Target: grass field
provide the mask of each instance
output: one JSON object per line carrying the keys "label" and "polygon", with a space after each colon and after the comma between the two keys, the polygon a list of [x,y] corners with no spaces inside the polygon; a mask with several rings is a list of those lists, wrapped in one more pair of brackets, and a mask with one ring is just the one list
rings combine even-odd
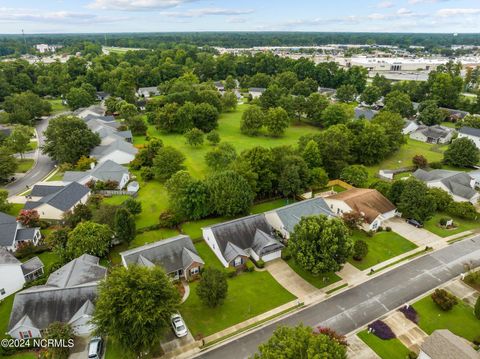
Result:
{"label": "grass field", "polygon": [[286,261],[290,268],[294,270],[298,275],[315,287],[320,289],[325,287],[331,284],[341,280],[341,278],[333,272],[316,275],[310,273],[305,270],[297,263],[293,257],[287,261]]}
{"label": "grass field", "polygon": [[[454,217],[444,213],[437,213],[429,220],[424,223],[424,228],[437,235],[441,237],[447,237],[466,231],[480,228],[480,222],[473,220],[467,220]],[[441,218],[453,219],[454,223],[457,227],[452,229],[448,229],[442,228],[439,224]]]}
{"label": "grass field", "polygon": [[349,262],[360,270],[364,270],[399,255],[414,249],[418,247],[417,246],[403,237],[393,232],[378,232],[372,237],[368,237],[366,233],[362,231],[354,231],[351,238],[355,241],[364,240],[368,245],[369,250],[367,256],[361,261],[357,261],[352,258],[349,259]]}
{"label": "grass field", "polygon": [[474,315],[472,307],[460,300],[458,304],[454,306],[452,310],[446,312],[441,310],[433,301],[430,296],[424,298],[413,304],[413,306],[419,315],[419,327],[424,330],[427,334],[431,334],[435,329],[448,329],[453,333],[470,341],[471,341],[480,334],[480,321]]}
{"label": "grass field", "polygon": [[196,293],[198,282],[190,283],[190,295],[186,301],[180,306],[180,311],[187,325],[194,336],[197,335],[207,336],[244,321],[255,316],[270,310],[295,299],[293,295],[280,286],[269,273],[265,272],[260,272],[244,273],[234,278],[228,279],[228,294],[224,303],[215,308],[210,308],[202,303]]}
{"label": "grass field", "polygon": [[407,359],[409,352],[408,348],[401,343],[399,339],[382,340],[372,333],[368,333],[368,330],[363,330],[356,335],[365,343],[378,355],[383,359]]}
{"label": "grass field", "polygon": [[161,230],[150,231],[139,234],[134,238],[134,240],[130,243],[129,248],[133,248],[141,246],[146,244],[151,243],[172,237],[173,237],[179,234],[179,232],[175,230],[167,229],[159,229]]}
{"label": "grass field", "polygon": [[197,243],[193,243],[199,255],[203,260],[205,262],[205,266],[207,267],[211,267],[216,268],[222,270],[225,268],[215,254],[211,249],[206,242],[202,240],[203,241],[198,241]]}
{"label": "grass field", "polygon": [[34,164],[34,160],[32,159],[22,159],[18,160],[18,166],[16,172],[19,173],[25,173],[32,168]]}
{"label": "grass field", "polygon": [[54,115],[65,111],[69,111],[69,108],[63,104],[61,99],[52,99],[47,101],[52,105],[52,115]]}
{"label": "grass field", "polygon": [[24,207],[24,204],[13,203],[15,204],[11,204],[11,206],[9,210],[6,213],[13,216],[17,216],[22,208]]}

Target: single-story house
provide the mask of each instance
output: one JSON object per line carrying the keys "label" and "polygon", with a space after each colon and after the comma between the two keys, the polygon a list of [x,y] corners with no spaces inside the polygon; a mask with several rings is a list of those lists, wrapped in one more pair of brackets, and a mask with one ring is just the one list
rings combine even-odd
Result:
{"label": "single-story house", "polygon": [[219,91],[221,93],[225,92],[225,88],[222,82],[221,81],[218,81],[214,82],[214,85],[217,91]]}
{"label": "single-story house", "polygon": [[78,109],[73,112],[73,115],[78,117],[84,119],[89,115],[98,116],[103,116],[105,112],[105,109],[101,106],[97,105],[93,105],[86,108],[82,108]]}
{"label": "single-story house", "polygon": [[361,119],[372,120],[379,111],[373,110],[369,108],[364,107],[360,107],[356,106],[354,110],[354,115],[355,119]]}
{"label": "single-story house", "polygon": [[130,174],[127,168],[124,167],[111,160],[107,160],[97,165],[93,169],[86,171],[65,171],[63,178],[63,182],[76,182],[85,185],[91,181],[100,181],[105,182],[110,181],[114,181],[118,183],[117,189],[121,189],[124,188],[130,179]]}
{"label": "single-story house", "polygon": [[475,170],[467,173],[475,180],[475,186],[476,188],[480,188],[480,170]]}
{"label": "single-story house", "polygon": [[32,200],[28,200],[25,204],[24,208],[29,210],[36,209],[41,219],[62,220],[64,213],[65,213],[71,210],[80,203],[85,204],[90,196],[90,189],[76,182],[73,182],[65,186],[34,185],[31,195]]}
{"label": "single-story house", "polygon": [[449,114],[449,118],[453,120],[460,120],[464,118],[468,115],[469,115],[469,112],[455,109],[440,107],[440,109],[448,113]]}
{"label": "single-story house", "polygon": [[94,148],[89,156],[96,158],[99,164],[108,160],[110,160],[121,165],[130,163],[134,159],[136,154],[138,153],[138,149],[128,142],[124,141],[120,139],[118,139],[107,145],[101,145]]}
{"label": "single-story house", "polygon": [[3,247],[8,250],[13,252],[17,249],[19,245],[29,242],[36,246],[41,238],[40,228],[37,227],[33,228],[24,227],[21,223],[17,221],[15,217],[8,215],[4,213],[0,212],[0,247]]}
{"label": "single-story house", "polygon": [[168,239],[149,244],[130,250],[120,253],[122,260],[122,264],[126,267],[133,264],[150,267],[158,265],[164,268],[167,274],[171,276],[174,280],[183,279],[190,280],[199,274],[205,263],[199,255],[189,236],[184,235],[180,235]]}
{"label": "single-story house", "polygon": [[158,87],[142,87],[137,90],[137,95],[140,97],[147,98],[160,95],[160,91],[159,91]]}
{"label": "single-story house", "polygon": [[34,279],[43,274],[43,264],[38,257],[31,258],[28,262],[22,263],[10,252],[4,248],[0,247],[0,301],[12,294],[23,288],[25,283]]}
{"label": "single-story house", "polygon": [[328,96],[334,96],[336,94],[337,90],[333,88],[322,87],[318,87],[318,92],[323,95]]}
{"label": "single-story house", "polygon": [[90,119],[86,122],[91,131],[97,133],[102,141],[101,144],[103,145],[107,145],[114,141],[114,140],[121,139],[128,142],[133,142],[133,136],[130,130],[118,131],[118,128],[122,125],[115,121],[109,122],[97,119],[90,117]]}
{"label": "single-story house", "polygon": [[413,174],[414,177],[424,182],[429,187],[439,188],[447,192],[452,195],[454,201],[459,202],[471,202],[472,204],[476,204],[480,198],[480,194],[475,190],[476,182],[474,177],[465,172],[436,169],[436,170],[426,171],[422,169],[418,169]]}
{"label": "single-story house", "polygon": [[252,98],[253,99],[259,98],[266,90],[266,88],[249,88],[248,90],[249,94]]}
{"label": "single-story house", "polygon": [[417,122],[412,120],[405,120],[405,124],[402,131],[402,134],[406,135],[411,133],[417,131],[417,130],[419,126]]}
{"label": "single-story house", "polygon": [[459,358],[466,359],[480,359],[480,353],[476,351],[468,341],[463,338],[456,335],[446,329],[439,329],[434,331],[431,335],[427,337],[420,347],[420,352],[417,358],[420,359],[455,359]]}
{"label": "single-story house", "polygon": [[284,238],[288,239],[293,231],[296,224],[304,217],[319,215],[325,215],[329,217],[335,216],[326,202],[324,198],[318,197],[298,202],[266,212],[265,215],[267,221],[275,230],[279,231]]}
{"label": "single-story house", "polygon": [[410,138],[416,140],[428,143],[439,144],[446,144],[450,142],[454,133],[454,129],[443,126],[437,125],[430,126],[420,125],[416,130],[410,133]]}
{"label": "single-story house", "polygon": [[281,252],[284,246],[273,236],[273,231],[264,214],[258,214],[203,228],[203,237],[207,243],[225,267],[243,267],[250,256],[254,261],[262,260],[265,262],[273,260],[281,257]]}
{"label": "single-story house", "polygon": [[94,309],[94,304],[97,297],[97,286],[99,281],[105,278],[108,269],[99,265],[99,258],[86,254],[73,260],[50,275],[46,284],[29,288],[16,294],[15,297],[8,327],[8,334],[16,339],[41,337],[44,330],[53,322],[70,323],[76,335],[86,335],[91,333],[95,327],[90,323]]}
{"label": "single-story house", "polygon": [[96,98],[98,101],[102,101],[109,97],[110,95],[109,93],[102,91],[97,91],[96,94]]}
{"label": "single-story house", "polygon": [[365,230],[370,231],[370,230],[375,231],[383,224],[383,222],[397,215],[396,207],[385,197],[381,193],[374,189],[353,188],[346,191],[335,194],[324,199],[330,208],[336,215],[341,216],[345,213],[355,212],[361,214],[363,217],[365,222],[363,226]]}
{"label": "single-story house", "polygon": [[480,149],[480,129],[468,127],[461,127],[458,131],[458,138],[467,138],[473,141],[476,146],[476,147]]}

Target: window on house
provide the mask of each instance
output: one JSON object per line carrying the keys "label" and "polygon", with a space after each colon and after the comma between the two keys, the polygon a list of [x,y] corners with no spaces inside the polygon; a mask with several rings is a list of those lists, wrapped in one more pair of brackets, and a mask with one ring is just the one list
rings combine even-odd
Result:
{"label": "window on house", "polygon": [[243,261],[243,258],[241,257],[237,257],[236,259],[235,257],[234,264],[235,267],[238,266],[242,265]]}
{"label": "window on house", "polygon": [[23,338],[31,338],[32,336],[30,331],[23,331],[22,333],[21,331],[22,337]]}
{"label": "window on house", "polygon": [[199,267],[195,267],[191,269],[190,272],[192,275],[198,274],[199,272]]}
{"label": "window on house", "polygon": [[6,293],[6,292],[4,288],[0,288],[0,295],[5,295]]}

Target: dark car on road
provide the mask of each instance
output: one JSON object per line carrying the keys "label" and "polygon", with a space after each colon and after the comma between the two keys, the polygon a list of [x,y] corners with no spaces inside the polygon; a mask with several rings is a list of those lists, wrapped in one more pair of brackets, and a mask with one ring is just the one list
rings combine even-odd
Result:
{"label": "dark car on road", "polygon": [[422,228],[423,226],[423,224],[416,220],[411,218],[410,218],[406,220],[407,223],[411,225],[416,227],[417,228]]}

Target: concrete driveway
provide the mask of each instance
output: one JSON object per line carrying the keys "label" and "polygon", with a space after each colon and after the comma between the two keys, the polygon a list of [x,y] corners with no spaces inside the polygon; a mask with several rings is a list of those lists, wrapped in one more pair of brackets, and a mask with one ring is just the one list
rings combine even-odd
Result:
{"label": "concrete driveway", "polygon": [[[90,340],[90,336],[82,336],[80,337],[75,337],[75,343],[74,347],[71,351],[71,353],[69,357],[69,359],[87,359],[88,357],[88,344]],[[104,352],[103,355],[104,357]]]}
{"label": "concrete driveway", "polygon": [[437,248],[446,244],[445,240],[429,231],[421,228],[417,228],[414,226],[409,224],[403,219],[397,217],[384,222],[384,227],[390,226],[392,230],[415,244],[420,247],[430,246],[431,247]]}
{"label": "concrete driveway", "polygon": [[290,267],[283,259],[278,259],[267,263],[265,267],[268,272],[275,278],[275,280],[287,290],[298,298],[301,298],[313,293],[318,290],[318,289],[306,281],[295,272]]}

